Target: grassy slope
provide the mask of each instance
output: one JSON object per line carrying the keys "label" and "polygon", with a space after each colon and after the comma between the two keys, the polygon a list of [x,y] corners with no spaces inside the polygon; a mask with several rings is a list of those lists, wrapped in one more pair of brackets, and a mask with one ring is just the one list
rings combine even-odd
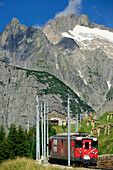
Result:
{"label": "grassy slope", "polygon": [[52,168],[50,165],[49,167],[41,165],[36,163],[36,161],[31,159],[25,158],[16,158],[18,159],[5,161],[1,164],[0,165],[0,170],[57,170],[60,168]]}
{"label": "grassy slope", "polygon": [[[58,126],[53,126],[53,127],[56,131],[57,134],[62,133],[64,133],[62,126],[62,125]],[[71,125],[71,133],[75,133],[75,125],[73,125],[75,124]],[[65,131],[66,134],[68,132],[68,128],[66,126]]]}
{"label": "grassy slope", "polygon": [[[98,148],[99,152],[98,150],[99,155],[108,154],[113,154],[113,127],[111,127],[110,130],[110,134],[108,137],[108,130],[105,136],[104,131],[104,129],[101,129],[100,134],[99,138],[97,134],[92,135],[98,138]],[[113,123],[113,117],[110,121],[110,118],[107,122],[107,113],[105,113],[105,114],[101,116],[98,120],[98,122],[102,122],[98,124],[95,124],[95,127],[99,126],[97,125],[102,125],[110,123]],[[90,123],[89,127],[86,127],[87,121],[87,119],[83,119],[85,120],[82,122],[82,126],[83,127],[79,128],[79,132],[87,132],[87,134],[89,134],[90,136],[91,132],[92,127]],[[63,131],[62,126],[54,126],[54,129],[55,127],[57,133],[63,133]],[[71,133],[74,133],[75,131],[75,125],[72,125],[71,129]],[[65,132],[67,132],[67,127],[66,130]]]}
{"label": "grassy slope", "polygon": [[[105,136],[104,131],[104,129],[101,129],[99,138],[97,134],[92,135],[98,138],[98,144],[99,148],[98,146],[99,153],[98,151],[99,155],[108,154],[113,154],[113,127],[111,127],[110,130],[110,134],[108,137],[108,130]],[[107,122],[107,113],[105,113],[105,114],[101,116],[98,120],[98,121],[102,123],[98,124],[96,124],[95,127],[99,126],[97,125],[102,125],[110,123],[113,123],[113,117],[110,121],[110,118]],[[91,127],[91,123],[89,127],[86,127],[87,120],[85,119],[82,123],[82,127],[78,130],[81,132],[85,131],[86,132],[90,135],[92,126]]]}
{"label": "grassy slope", "polygon": [[39,95],[41,96],[45,94],[52,94],[59,95],[63,102],[63,104],[62,102],[63,107],[67,108],[67,99],[68,97],[76,99],[79,102],[76,102],[72,100],[70,102],[70,109],[71,109],[73,114],[76,114],[83,113],[87,110],[89,110],[91,112],[95,111],[83,101],[82,101],[72,89],[66,85],[64,83],[54,76],[53,75],[46,72],[33,71],[27,70],[26,69],[26,74],[27,76],[32,75],[34,75],[36,77],[37,81],[41,83],[42,84],[47,85],[47,87],[46,88],[39,91]]}

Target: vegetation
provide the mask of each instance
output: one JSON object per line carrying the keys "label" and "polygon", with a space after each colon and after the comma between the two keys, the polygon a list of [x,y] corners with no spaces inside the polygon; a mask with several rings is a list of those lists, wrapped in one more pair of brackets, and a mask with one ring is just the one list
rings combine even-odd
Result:
{"label": "vegetation", "polygon": [[46,167],[42,165],[36,163],[36,161],[32,159],[24,158],[18,158],[20,157],[17,158],[13,160],[4,161],[0,166],[0,170],[21,170],[19,169],[24,170],[38,170],[36,169],[41,170],[57,170],[60,168],[52,168],[51,166],[47,167],[46,165]]}
{"label": "vegetation", "polygon": [[[60,126],[53,126],[56,131],[57,134],[62,133],[64,133],[64,131],[62,127],[62,125],[58,125]],[[71,124],[71,133],[75,133],[75,127],[76,129],[75,125],[76,124]],[[68,127],[66,127],[65,130],[66,134],[68,131]]]}
{"label": "vegetation", "polygon": [[[102,128],[99,136],[99,138],[97,133],[96,133],[92,136],[94,136],[98,138],[98,154],[100,155],[109,154],[113,154],[113,127],[111,127],[110,129],[110,133],[109,137],[107,132],[105,136],[104,132],[104,128],[103,130]],[[107,111],[105,114],[101,116],[98,120],[98,122],[101,122],[97,124],[95,124],[95,127],[99,126],[97,125],[102,125],[110,123],[113,123],[113,118],[108,120],[107,122]],[[91,133],[92,126],[90,123],[89,127],[86,127],[87,121],[87,119],[84,119],[83,123],[82,121],[82,126],[79,130],[79,132],[85,132],[83,131],[88,132],[86,133],[90,135]],[[112,112],[113,114],[113,111],[109,111]]]}
{"label": "vegetation", "polygon": [[[113,127],[111,127],[110,130],[110,134],[108,137],[108,131],[105,136],[104,131],[104,129],[101,129],[101,132],[99,138],[97,133],[96,132],[93,136],[98,138],[98,154],[100,155],[109,154],[113,154]],[[79,132],[86,132],[87,134],[91,135],[91,133],[92,125],[90,124],[88,128],[87,125],[87,119],[89,119],[89,117],[87,118],[85,118],[82,123],[82,127],[79,127]],[[101,123],[95,124],[95,128],[99,125],[105,125],[103,124],[113,123],[113,118],[108,120],[107,122],[107,112],[101,116],[98,120],[98,122],[99,122]],[[54,126],[55,129],[57,133],[62,133],[64,132],[62,128],[62,126]],[[75,125],[71,125],[71,133],[74,133],[75,131]],[[67,134],[68,130],[67,127],[66,127],[65,131]],[[113,113],[113,111],[108,111],[112,113]],[[95,116],[94,114],[93,116]]]}
{"label": "vegetation", "polygon": [[[0,127],[0,164],[3,160],[10,159],[14,159],[18,157],[26,157],[36,159],[36,129],[35,127],[31,128],[30,129],[28,133],[26,132],[28,131],[24,130],[20,125],[17,129],[15,125],[16,124],[11,124],[9,132],[7,136],[6,135],[5,131],[3,126]],[[51,126],[49,126],[49,137],[56,134],[56,130]],[[40,133],[40,144],[42,143],[41,140],[41,130]]]}
{"label": "vegetation", "polygon": [[26,75],[27,77],[31,75],[37,76],[36,77],[37,81],[41,83],[42,84],[43,84],[47,86],[41,90],[39,90],[39,95],[41,96],[45,94],[50,94],[59,95],[63,102],[62,103],[62,104],[64,108],[67,108],[67,99],[68,97],[72,98],[76,100],[76,102],[72,100],[70,100],[70,110],[72,111],[73,115],[83,113],[87,110],[90,110],[88,111],[93,112],[94,110],[78,97],[77,94],[75,94],[73,90],[64,84],[64,83],[54,76],[46,72],[26,70]]}
{"label": "vegetation", "polygon": [[1,81],[0,80],[0,85],[5,86],[5,84]]}
{"label": "vegetation", "polygon": [[113,88],[112,86],[108,92],[106,98],[107,96],[107,99],[111,97],[113,97]]}

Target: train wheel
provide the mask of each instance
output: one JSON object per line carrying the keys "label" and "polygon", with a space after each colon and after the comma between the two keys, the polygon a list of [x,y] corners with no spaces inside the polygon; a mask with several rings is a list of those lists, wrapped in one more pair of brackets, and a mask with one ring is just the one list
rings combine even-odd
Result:
{"label": "train wheel", "polygon": [[83,163],[81,161],[80,163],[80,167],[83,167]]}
{"label": "train wheel", "polygon": [[74,161],[72,164],[73,169],[74,168],[76,167],[76,163]]}
{"label": "train wheel", "polygon": [[77,162],[73,162],[72,165],[73,168],[78,167],[81,165]]}

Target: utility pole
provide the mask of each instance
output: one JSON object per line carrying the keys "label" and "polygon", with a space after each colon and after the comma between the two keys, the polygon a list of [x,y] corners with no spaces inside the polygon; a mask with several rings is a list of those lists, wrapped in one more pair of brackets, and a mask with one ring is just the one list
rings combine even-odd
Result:
{"label": "utility pole", "polygon": [[39,152],[40,154],[39,147],[39,100],[37,95],[36,98],[36,158],[37,162],[39,158]]}
{"label": "utility pole", "polygon": [[29,120],[28,118],[27,125],[27,134],[29,131]]}
{"label": "utility pole", "polygon": [[43,140],[43,119],[42,106],[42,102],[41,105],[41,125],[42,137],[42,157],[44,155],[43,146],[44,145]]}
{"label": "utility pole", "polygon": [[78,114],[76,114],[76,132],[78,132]]}
{"label": "utility pole", "polygon": [[68,103],[68,166],[70,166],[70,114],[69,101],[69,97],[67,101]]}
{"label": "utility pole", "polygon": [[44,99],[44,165],[46,162],[46,101]]}
{"label": "utility pole", "polygon": [[47,104],[47,158],[49,154],[48,155],[48,151],[49,147],[48,149],[49,139],[49,134],[48,121],[48,101]]}
{"label": "utility pole", "polygon": [[80,115],[80,128],[81,126],[81,113]]}

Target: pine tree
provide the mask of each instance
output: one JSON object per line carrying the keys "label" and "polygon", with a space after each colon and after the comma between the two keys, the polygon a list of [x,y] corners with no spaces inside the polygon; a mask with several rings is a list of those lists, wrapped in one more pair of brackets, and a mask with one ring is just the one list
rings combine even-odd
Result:
{"label": "pine tree", "polygon": [[4,129],[3,124],[0,129],[0,142],[4,140],[6,134]]}
{"label": "pine tree", "polygon": [[5,137],[6,134],[3,126],[1,126],[0,131],[0,163],[3,159],[4,160],[8,158],[8,150],[7,146],[6,135]]}
{"label": "pine tree", "polygon": [[7,138],[8,146],[9,157],[10,159],[14,159],[17,155],[17,142],[16,144],[17,138],[16,140],[17,136],[17,130],[15,124],[11,124],[9,133]]}
{"label": "pine tree", "polygon": [[36,141],[36,130],[35,126],[31,127],[30,126],[29,132],[27,134],[30,147],[30,157],[34,159],[36,158],[36,143],[35,145]]}
{"label": "pine tree", "polygon": [[17,132],[16,145],[17,143],[16,150],[17,156],[22,156],[20,157],[26,156],[27,158],[30,154],[30,148],[28,140],[27,135],[20,125],[19,126]]}
{"label": "pine tree", "polygon": [[52,126],[50,123],[49,128],[49,137],[54,136],[52,135],[56,135],[56,131]]}

